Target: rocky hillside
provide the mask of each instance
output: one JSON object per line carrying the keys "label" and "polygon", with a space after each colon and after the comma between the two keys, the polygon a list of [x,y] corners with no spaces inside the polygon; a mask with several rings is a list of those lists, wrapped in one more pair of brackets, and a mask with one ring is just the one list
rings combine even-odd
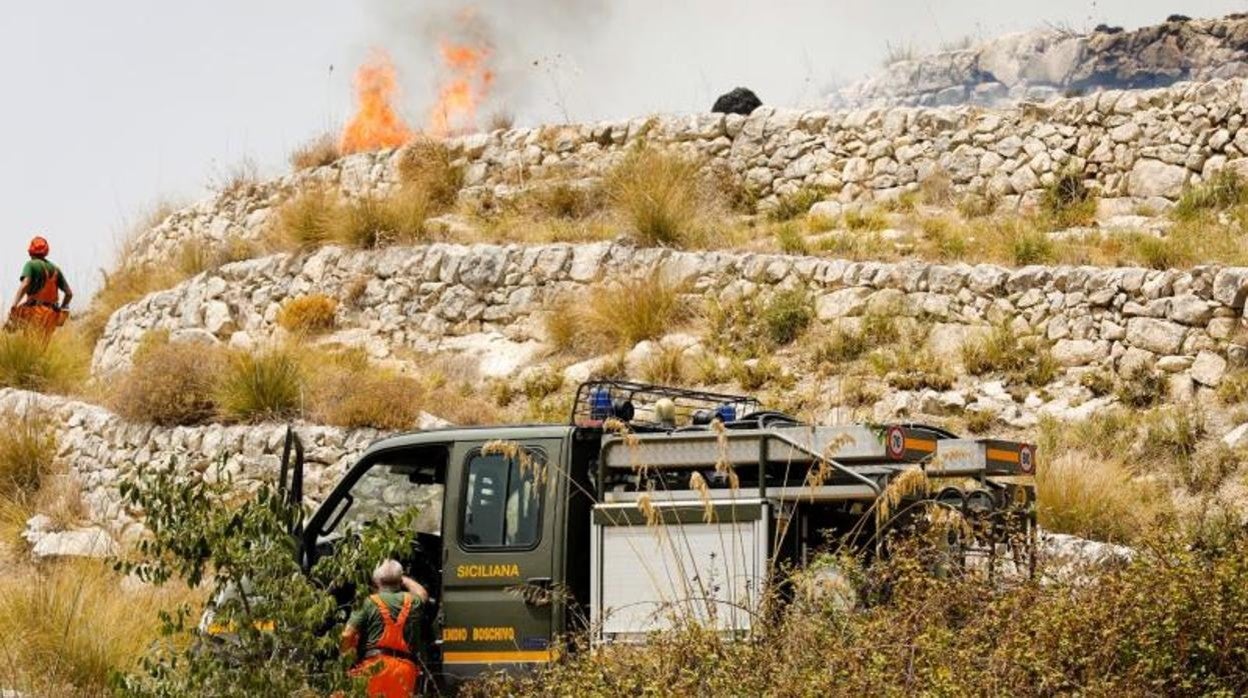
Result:
{"label": "rocky hillside", "polygon": [[1102,25],[1086,35],[1060,29],[1044,29],[1012,34],[954,49],[917,57],[896,57],[880,74],[842,89],[831,97],[833,104],[849,106],[928,106],[970,103],[991,106],[1020,101],[1045,102],[1067,95],[1122,89],[1142,89],[1168,86],[1178,82],[1240,77],[1248,74],[1248,16],[1236,14],[1220,19],[1193,19],[1174,14],[1162,24],[1131,30]]}

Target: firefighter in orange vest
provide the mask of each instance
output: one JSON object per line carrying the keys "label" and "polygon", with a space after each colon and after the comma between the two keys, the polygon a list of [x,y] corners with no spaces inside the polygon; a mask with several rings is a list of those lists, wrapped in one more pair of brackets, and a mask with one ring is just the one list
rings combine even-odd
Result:
{"label": "firefighter in orange vest", "polygon": [[[47,259],[50,250],[48,243],[43,237],[34,237],[28,248],[30,259],[23,267],[20,278],[21,284],[10,312],[10,326],[16,329],[34,329],[49,335],[62,323],[73,293],[63,274],[58,267]],[[65,294],[62,301],[61,293]]]}
{"label": "firefighter in orange vest", "polygon": [[341,637],[342,652],[357,657],[351,676],[368,678],[367,693],[371,698],[406,698],[415,694],[420,671],[417,659],[421,645],[420,631],[422,607],[428,600],[428,594],[420,584],[405,576],[402,564],[389,558],[381,563],[373,573],[374,594],[351,616]]}

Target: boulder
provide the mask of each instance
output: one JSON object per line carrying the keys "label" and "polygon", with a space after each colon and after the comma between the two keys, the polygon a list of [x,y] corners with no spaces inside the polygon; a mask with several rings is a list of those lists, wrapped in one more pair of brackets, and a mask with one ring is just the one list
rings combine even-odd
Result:
{"label": "boulder", "polygon": [[1215,387],[1219,385],[1227,369],[1227,363],[1226,359],[1215,353],[1208,351],[1200,351],[1191,367],[1190,373],[1193,380],[1202,385],[1210,387]]}
{"label": "boulder", "polygon": [[715,102],[712,108],[712,112],[716,113],[739,114],[747,117],[756,109],[762,105],[761,101],[752,90],[742,87],[738,87],[720,96]]}
{"label": "boulder", "polygon": [[1165,355],[1175,354],[1180,351],[1187,332],[1186,328],[1173,322],[1151,318],[1133,318],[1127,322],[1127,342],[1133,346],[1158,354]]}
{"label": "boulder", "polygon": [[1180,194],[1189,177],[1189,172],[1185,167],[1165,163],[1159,160],[1139,159],[1128,175],[1127,189],[1131,196],[1143,198],[1154,197],[1174,198]]}
{"label": "boulder", "polygon": [[1065,367],[1084,366],[1105,359],[1109,354],[1109,347],[1108,342],[1097,342],[1089,340],[1076,340],[1062,339],[1055,343],[1052,349],[1052,356],[1060,364]]}

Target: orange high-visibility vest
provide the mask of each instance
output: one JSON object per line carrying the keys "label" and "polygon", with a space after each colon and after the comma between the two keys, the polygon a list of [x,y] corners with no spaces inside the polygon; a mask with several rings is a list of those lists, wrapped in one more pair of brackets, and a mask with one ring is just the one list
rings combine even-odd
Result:
{"label": "orange high-visibility vest", "polygon": [[410,594],[404,593],[403,605],[397,618],[392,619],[388,607],[378,594],[369,597],[379,610],[384,625],[381,637],[372,649],[383,653],[365,659],[352,670],[352,676],[369,676],[367,692],[371,698],[408,698],[414,694],[420,671],[412,656],[412,650],[407,643],[403,632],[412,608],[413,600]]}

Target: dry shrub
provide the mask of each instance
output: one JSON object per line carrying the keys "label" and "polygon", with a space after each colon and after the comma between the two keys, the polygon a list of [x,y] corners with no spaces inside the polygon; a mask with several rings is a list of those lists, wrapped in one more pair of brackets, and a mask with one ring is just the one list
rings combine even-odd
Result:
{"label": "dry shrub", "polygon": [[1155,485],[1134,479],[1128,470],[1117,460],[1075,452],[1066,452],[1039,465],[1036,476],[1039,521],[1046,530],[1113,542],[1133,542],[1146,532],[1164,506],[1165,496]]}
{"label": "dry shrub", "polygon": [[707,209],[713,207],[712,197],[700,162],[678,154],[647,147],[630,151],[606,177],[605,188],[616,211],[630,226],[644,244],[681,247],[696,243],[701,234],[701,222]]}
{"label": "dry shrub", "polygon": [[295,170],[311,169],[329,165],[338,160],[342,154],[339,148],[338,140],[332,133],[325,133],[297,147],[290,157],[290,163]]}
{"label": "dry shrub", "polygon": [[266,419],[281,419],[296,416],[300,413],[305,376],[299,351],[293,346],[279,346],[266,349],[254,354],[238,352],[230,354],[225,361],[213,391],[214,400],[222,416],[235,421],[258,421]]}
{"label": "dry shrub", "polygon": [[1237,206],[1248,204],[1248,186],[1237,171],[1226,168],[1217,172],[1206,181],[1199,185],[1187,187],[1171,212],[1171,216],[1177,221],[1189,221],[1197,219],[1209,213],[1214,213]]}
{"label": "dry shrub", "polygon": [[557,181],[536,185],[526,190],[518,205],[532,215],[565,220],[578,220],[587,218],[600,212],[605,204],[603,192],[599,184],[584,185],[566,180]]}
{"label": "dry shrub", "polygon": [[674,329],[674,325],[686,319],[687,315],[681,305],[681,287],[666,281],[657,272],[643,277],[622,279],[597,285],[585,292],[576,292],[559,298],[553,303],[544,323],[548,341],[555,349],[572,353],[605,352],[615,349],[626,349],[643,340],[659,337]]}
{"label": "dry shrub", "polygon": [[0,684],[28,695],[62,696],[110,694],[110,678],[114,672],[132,670],[149,646],[160,638],[157,611],[170,610],[196,597],[184,590],[126,587],[106,563],[85,561],[17,571],[0,579],[0,621],[6,629],[0,640]]}
{"label": "dry shrub", "polygon": [[69,394],[81,389],[89,377],[90,350],[79,336],[71,330],[63,328],[47,338],[39,331],[0,332],[0,386],[48,393]]}
{"label": "dry shrub", "polygon": [[28,503],[51,472],[57,449],[55,434],[47,423],[30,417],[6,416],[0,419],[0,500]]}
{"label": "dry shrub", "polygon": [[301,334],[314,334],[328,331],[334,328],[338,302],[333,298],[320,293],[301,296],[289,299],[281,305],[276,320],[278,325],[290,332]]}
{"label": "dry shrub", "polygon": [[193,343],[170,343],[166,337],[148,335],[134,354],[132,368],[113,383],[111,405],[116,412],[129,420],[164,425],[190,425],[204,422],[212,418],[216,411],[214,399],[214,382],[224,360],[219,349]]}
{"label": "dry shrub", "polygon": [[923,203],[934,206],[948,206],[953,203],[954,195],[954,189],[951,177],[945,171],[935,171],[922,179],[919,184],[919,193]]}
{"label": "dry shrub", "polygon": [[385,430],[406,430],[414,427],[420,415],[425,390],[418,381],[391,370],[374,366],[362,350],[354,349],[336,352],[317,352],[306,358],[316,367],[309,367],[310,416],[315,422],[350,428],[370,427]]}
{"label": "dry shrub", "polygon": [[450,152],[443,142],[431,139],[418,139],[405,146],[400,156],[398,170],[401,182],[417,191],[422,192],[424,198],[434,209],[445,209],[453,205],[464,182],[464,173],[462,168],[454,163]]}
{"label": "dry shrub", "polygon": [[768,212],[768,217],[775,221],[788,221],[798,217],[806,215],[815,204],[823,200],[828,194],[827,190],[821,187],[805,186],[799,188],[791,193],[780,197],[775,207]]}
{"label": "dry shrub", "polygon": [[425,239],[425,223],[431,212],[430,200],[425,190],[413,185],[405,185],[385,195],[369,195],[343,203],[337,211],[334,220],[332,238],[345,244],[365,248],[373,248],[386,245],[417,242]]}
{"label": "dry shrub", "polygon": [[275,236],[281,241],[298,249],[311,249],[327,244],[333,239],[335,224],[340,203],[338,195],[325,187],[313,186],[302,190],[279,207],[275,220]]}

